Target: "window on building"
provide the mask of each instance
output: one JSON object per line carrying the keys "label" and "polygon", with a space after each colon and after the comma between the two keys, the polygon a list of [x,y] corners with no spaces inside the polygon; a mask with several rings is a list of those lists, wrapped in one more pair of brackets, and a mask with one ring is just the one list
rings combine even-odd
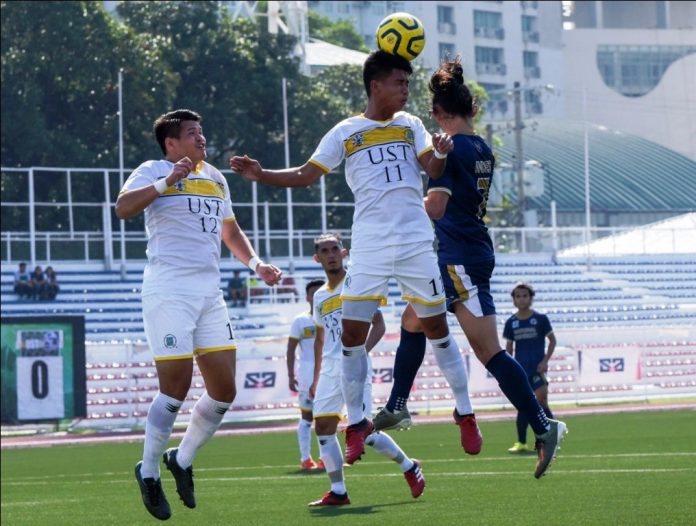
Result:
{"label": "window on building", "polygon": [[502,13],[497,12],[474,10],[474,33],[476,36],[489,38],[502,39],[504,38],[504,30],[502,26]]}
{"label": "window on building", "polygon": [[540,69],[538,62],[538,58],[539,56],[538,52],[532,51],[523,51],[523,58],[524,74],[526,78],[540,78],[541,74]]}
{"label": "window on building", "polygon": [[453,59],[456,55],[455,45],[448,43],[439,43],[438,48],[438,55],[440,60],[447,58]]}
{"label": "window on building", "polygon": [[533,16],[526,15],[522,15],[521,20],[521,25],[523,40],[527,42],[539,42],[539,33],[537,27],[537,17]]}
{"label": "window on building", "polygon": [[492,83],[479,83],[481,87],[485,89],[489,97],[486,103],[486,112],[499,116],[504,115],[508,112],[508,102],[507,95],[504,84]]}
{"label": "window on building", "polygon": [[543,106],[541,100],[540,94],[535,90],[524,90],[524,99],[526,111],[529,114],[541,114],[543,111]]}
{"label": "window on building", "polygon": [[502,75],[506,75],[506,70],[504,62],[504,52],[502,48],[485,47],[481,46],[475,46],[475,60],[477,73],[482,73]]}
{"label": "window on building", "polygon": [[444,34],[456,34],[456,26],[454,20],[454,10],[451,6],[447,6],[437,5],[438,27],[438,32]]}
{"label": "window on building", "polygon": [[660,81],[664,73],[673,62],[687,55],[696,53],[696,46],[641,46],[619,45],[615,46],[599,45],[597,55],[597,64],[600,74],[606,85],[625,96],[634,97],[642,96],[650,92]]}

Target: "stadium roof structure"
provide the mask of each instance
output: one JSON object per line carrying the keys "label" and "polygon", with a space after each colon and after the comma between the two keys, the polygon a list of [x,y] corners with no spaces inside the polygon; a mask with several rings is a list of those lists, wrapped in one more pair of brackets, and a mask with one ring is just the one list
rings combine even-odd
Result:
{"label": "stadium roof structure", "polygon": [[[684,213],[696,210],[696,161],[645,139],[597,125],[588,124],[591,210],[595,212],[665,212]],[[583,210],[585,205],[584,151],[584,122],[578,121],[540,119],[534,124],[527,123],[522,133],[524,160],[538,160],[543,168],[543,194],[525,196],[528,208],[549,209],[551,200],[555,200],[558,210]],[[503,147],[497,149],[498,162],[513,164],[515,149],[514,134],[502,135]],[[508,193],[514,202],[516,198],[516,185],[512,185]]]}
{"label": "stadium roof structure", "polygon": [[642,226],[629,231],[620,233],[560,251],[558,256],[583,256],[589,253],[593,255],[599,255],[620,256],[638,254],[696,254],[696,243],[693,238],[696,227],[696,213],[688,213],[665,220]]}
{"label": "stadium roof structure", "polygon": [[338,46],[312,37],[305,45],[306,63],[309,67],[312,74],[317,72],[326,67],[340,65],[344,64],[363,65],[368,55],[368,54],[358,51]]}

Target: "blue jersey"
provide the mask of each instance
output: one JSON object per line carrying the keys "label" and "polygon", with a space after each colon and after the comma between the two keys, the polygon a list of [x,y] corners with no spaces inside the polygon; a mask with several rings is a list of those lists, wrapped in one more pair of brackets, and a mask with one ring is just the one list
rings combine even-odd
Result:
{"label": "blue jersey", "polygon": [[494,252],[491,240],[483,220],[485,214],[495,161],[491,150],[480,136],[458,134],[453,136],[454,150],[449,153],[443,175],[438,180],[429,179],[428,191],[443,191],[450,195],[444,216],[435,222],[435,230],[438,242],[438,259],[440,264],[472,264],[494,259]]}
{"label": "blue jersey", "polygon": [[525,320],[521,320],[514,314],[506,321],[503,333],[503,337],[507,340],[515,342],[514,349],[514,357],[524,369],[528,377],[536,374],[538,365],[545,356],[545,342],[546,336],[553,332],[550,322],[547,316],[533,311],[531,316]]}

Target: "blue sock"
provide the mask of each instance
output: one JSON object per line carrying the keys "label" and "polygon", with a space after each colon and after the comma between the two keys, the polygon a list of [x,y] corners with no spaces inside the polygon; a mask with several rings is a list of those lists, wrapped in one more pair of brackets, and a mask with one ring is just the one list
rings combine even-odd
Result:
{"label": "blue sock", "polygon": [[518,411],[516,419],[516,425],[518,440],[521,443],[526,444],[527,430],[528,422],[524,414]]}
{"label": "blue sock", "polygon": [[501,390],[518,411],[524,414],[536,435],[544,434],[549,428],[549,422],[543,409],[536,398],[523,369],[506,351],[502,350],[492,357],[486,365],[487,370],[495,377]]}
{"label": "blue sock", "polygon": [[401,410],[408,400],[413,383],[424,358],[426,347],[426,338],[424,332],[410,332],[402,327],[400,341],[396,353],[394,365],[394,382],[389,399],[386,404],[386,408],[392,412]]}

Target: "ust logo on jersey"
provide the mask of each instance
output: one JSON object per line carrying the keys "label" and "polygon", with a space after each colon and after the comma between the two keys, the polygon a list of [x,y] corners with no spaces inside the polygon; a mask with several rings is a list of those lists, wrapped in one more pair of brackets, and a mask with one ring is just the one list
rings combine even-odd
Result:
{"label": "ust logo on jersey", "polygon": [[245,374],[244,389],[269,388],[274,387],[276,382],[276,373],[272,371],[265,371],[261,372],[250,372]]}
{"label": "ust logo on jersey", "polygon": [[303,338],[314,338],[316,334],[316,327],[305,327],[303,330]]}
{"label": "ust logo on jersey", "polygon": [[172,334],[167,334],[164,338],[163,342],[165,347],[168,348],[176,348],[177,346],[177,338]]}
{"label": "ust logo on jersey", "polygon": [[364,142],[364,138],[362,134],[358,133],[352,137],[352,144],[354,147],[358,147],[362,146]]}

